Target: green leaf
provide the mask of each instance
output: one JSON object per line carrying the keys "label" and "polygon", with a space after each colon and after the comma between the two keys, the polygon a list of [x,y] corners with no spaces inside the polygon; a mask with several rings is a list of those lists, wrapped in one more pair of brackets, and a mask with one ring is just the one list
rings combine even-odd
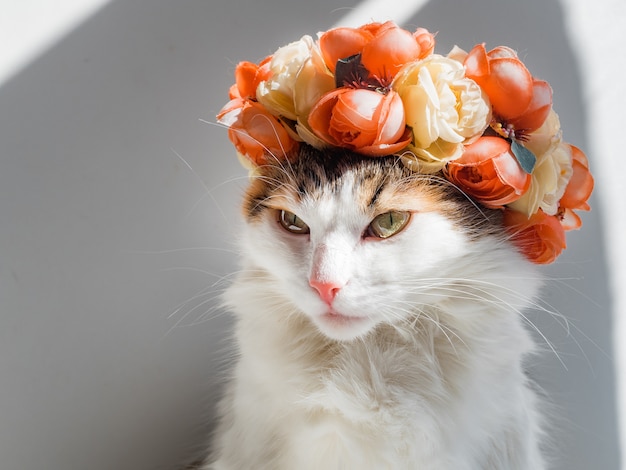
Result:
{"label": "green leaf", "polygon": [[536,156],[529,150],[521,144],[514,140],[511,143],[511,149],[518,162],[524,171],[529,174],[532,173],[536,163]]}

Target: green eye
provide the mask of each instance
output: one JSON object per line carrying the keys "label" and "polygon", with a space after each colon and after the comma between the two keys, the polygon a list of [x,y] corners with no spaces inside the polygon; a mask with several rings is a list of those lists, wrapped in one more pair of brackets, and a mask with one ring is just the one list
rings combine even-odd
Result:
{"label": "green eye", "polygon": [[309,227],[305,224],[303,220],[296,215],[288,211],[280,210],[278,213],[278,221],[283,228],[292,233],[297,234],[309,234]]}
{"label": "green eye", "polygon": [[378,215],[371,223],[368,228],[367,233],[368,236],[383,239],[389,238],[402,230],[407,224],[410,218],[410,212],[392,211]]}

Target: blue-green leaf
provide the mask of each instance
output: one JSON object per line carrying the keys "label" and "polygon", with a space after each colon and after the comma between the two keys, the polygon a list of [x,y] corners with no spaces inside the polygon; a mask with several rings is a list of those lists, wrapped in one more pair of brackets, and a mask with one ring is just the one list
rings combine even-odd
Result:
{"label": "blue-green leaf", "polygon": [[521,144],[514,140],[511,143],[511,149],[513,153],[523,170],[528,174],[532,173],[536,163],[536,156],[529,150]]}

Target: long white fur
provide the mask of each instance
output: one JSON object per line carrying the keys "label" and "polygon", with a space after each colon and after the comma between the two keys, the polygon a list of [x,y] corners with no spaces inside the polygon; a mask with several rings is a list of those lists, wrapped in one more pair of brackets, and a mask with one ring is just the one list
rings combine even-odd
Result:
{"label": "long white fur", "polygon": [[[533,303],[541,282],[534,267],[515,252],[504,239],[489,235],[473,240],[438,211],[421,211],[419,197],[410,224],[400,234],[383,241],[366,241],[361,236],[371,217],[355,204],[348,184],[343,192],[330,194],[321,201],[291,200],[287,209],[299,215],[311,228],[311,237],[288,234],[270,217],[242,228],[243,270],[226,294],[226,303],[235,315],[239,356],[230,385],[220,408],[222,419],[216,431],[212,461],[202,468],[214,470],[386,470],[541,470],[546,467],[541,453],[542,425],[536,397],[524,372],[524,358],[535,349],[525,326],[522,311]],[[307,281],[313,269],[323,270],[325,275],[346,280],[332,307],[343,314],[363,319],[335,324],[323,316],[328,308]]]}

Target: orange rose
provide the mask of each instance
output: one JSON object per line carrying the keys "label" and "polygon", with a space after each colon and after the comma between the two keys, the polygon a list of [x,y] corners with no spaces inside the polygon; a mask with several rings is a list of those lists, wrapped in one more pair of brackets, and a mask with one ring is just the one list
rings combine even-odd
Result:
{"label": "orange rose", "polygon": [[256,90],[260,82],[269,78],[271,73],[270,68],[271,55],[258,64],[245,61],[238,64],[235,69],[235,79],[236,83],[230,88],[229,95],[230,99],[240,98],[247,99],[256,99]]}
{"label": "orange rose", "polygon": [[528,218],[524,213],[507,209],[504,213],[504,225],[513,243],[527,259],[538,264],[548,264],[553,262],[566,247],[565,230],[556,216],[550,216],[540,210]]}
{"label": "orange rose", "polygon": [[297,148],[298,144],[276,118],[272,115],[261,105],[254,101],[235,98],[228,103],[217,116],[218,122],[229,127],[228,135],[238,152],[246,157],[255,165],[263,165],[272,160],[283,160],[290,157],[293,151]]}
{"label": "orange rose", "polygon": [[345,59],[361,52],[364,46],[372,39],[377,28],[382,25],[379,23],[370,23],[367,28],[363,26],[359,28],[339,27],[325,32],[319,36],[319,45],[324,61],[331,72],[335,73],[337,62],[341,59]]}
{"label": "orange rose", "polygon": [[325,94],[313,108],[309,116],[309,124],[314,133],[321,139],[332,146],[347,148],[362,154],[373,156],[381,156],[393,153],[401,150],[410,142],[410,136],[406,130],[404,110],[402,101],[397,93],[390,91],[386,94],[366,89],[339,88]]}
{"label": "orange rose", "polygon": [[587,201],[590,196],[594,186],[594,181],[588,167],[588,161],[586,155],[578,148],[570,144],[566,144],[571,148],[573,173],[569,181],[564,194],[559,202],[563,225],[566,230],[577,229],[581,227],[582,223],[581,219],[573,210],[589,210],[590,208]]}
{"label": "orange rose", "polygon": [[418,28],[413,34],[399,27],[394,23],[390,21],[384,23],[373,23],[357,28],[351,28],[343,27],[330,30],[322,34],[319,39],[320,48],[327,66],[334,73],[338,60],[348,58],[357,54],[361,54],[361,63],[369,72],[373,76],[385,81],[390,81],[404,64],[423,58],[431,54],[434,48],[434,36],[423,28]]}
{"label": "orange rose", "polygon": [[532,97],[528,106],[522,114],[509,121],[515,130],[521,130],[525,133],[533,132],[541,127],[546,120],[552,109],[552,90],[549,84],[545,81],[533,79]]}
{"label": "orange rose", "polygon": [[560,201],[560,206],[572,209],[585,210],[590,210],[587,200],[590,196],[594,186],[594,181],[592,176],[589,171],[587,156],[578,148],[570,144],[565,144],[570,146],[572,157],[573,174]]}
{"label": "orange rose", "polygon": [[421,27],[414,35],[391,22],[387,22],[377,32],[374,38],[363,47],[361,59],[362,65],[374,76],[384,80],[390,82],[404,64],[424,58],[433,53],[434,45],[434,36]]}
{"label": "orange rose", "polygon": [[513,50],[505,46],[501,46],[487,52],[483,43],[474,47],[465,58],[466,75],[478,83],[488,96],[493,108],[494,113],[506,123],[512,125],[514,129],[522,130],[527,133],[539,128],[547,118],[552,106],[552,90],[547,82],[534,79],[526,67],[519,59]]}
{"label": "orange rose", "polygon": [[520,166],[511,149],[509,142],[503,138],[489,136],[480,138],[475,142],[466,146],[464,152],[458,159],[448,162],[444,170],[447,178],[470,196],[486,206],[492,208],[499,208],[516,200],[524,194],[530,185],[531,177]]}

